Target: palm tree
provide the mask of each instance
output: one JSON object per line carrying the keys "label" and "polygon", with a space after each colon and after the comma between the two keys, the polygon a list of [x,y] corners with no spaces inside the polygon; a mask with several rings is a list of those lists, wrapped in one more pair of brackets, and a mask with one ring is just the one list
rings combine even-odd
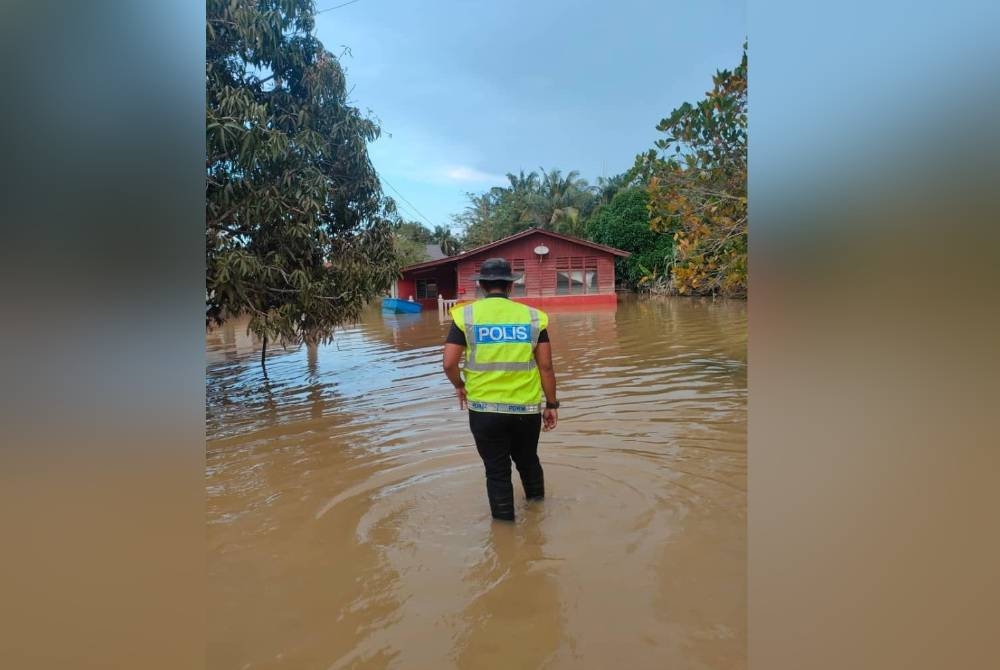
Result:
{"label": "palm tree", "polygon": [[536,201],[536,212],[541,215],[542,227],[559,232],[575,235],[581,234],[581,212],[590,208],[595,198],[585,179],[580,178],[578,171],[572,170],[563,177],[560,170],[554,169],[547,172],[543,171],[539,195]]}
{"label": "palm tree", "polygon": [[527,174],[521,169],[518,174],[507,173],[507,177],[510,184],[508,188],[498,189],[501,193],[497,200],[501,205],[503,210],[501,215],[507,227],[506,233],[511,234],[532,226],[537,226],[542,222],[536,214],[535,202],[540,193],[541,184],[537,173],[533,171]]}
{"label": "palm tree", "polygon": [[464,226],[464,244],[474,247],[489,243],[498,239],[495,235],[496,227],[492,213],[495,207],[496,195],[492,191],[481,194],[466,193],[469,202],[462,214],[452,218],[456,223]]}
{"label": "palm tree", "polygon": [[526,175],[523,170],[520,170],[518,175],[511,173],[507,173],[506,175],[510,183],[510,190],[515,193],[530,194],[537,193],[539,186],[539,181],[538,174],[533,171]]}
{"label": "palm tree", "polygon": [[449,256],[456,255],[458,248],[458,241],[455,237],[451,229],[444,226],[437,225],[432,232],[432,238],[433,242],[438,244],[441,250],[445,255]]}
{"label": "palm tree", "polygon": [[614,196],[621,190],[628,185],[627,173],[623,173],[609,178],[599,177],[597,185],[593,188],[601,204],[609,204]]}

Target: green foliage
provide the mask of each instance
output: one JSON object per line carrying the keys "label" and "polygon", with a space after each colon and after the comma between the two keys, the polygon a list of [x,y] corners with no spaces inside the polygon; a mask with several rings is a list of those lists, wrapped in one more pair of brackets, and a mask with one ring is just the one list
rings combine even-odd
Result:
{"label": "green foliage", "polygon": [[461,246],[465,249],[469,249],[484,245],[501,238],[506,235],[497,229],[502,228],[497,220],[495,196],[491,191],[480,194],[466,193],[469,203],[465,208],[462,213],[452,216],[453,224],[463,230],[461,241]]}
{"label": "green foliage", "polygon": [[563,175],[560,170],[543,171],[540,176],[537,172],[515,174],[507,173],[509,187],[496,187],[482,194],[468,194],[469,204],[462,213],[453,217],[453,222],[463,230],[463,247],[471,248],[492,242],[532,227],[550,230],[570,235],[580,236],[584,235],[584,222],[597,203],[597,196],[576,170]]}
{"label": "green foliage", "polygon": [[587,237],[592,241],[631,252],[632,256],[626,259],[616,258],[616,273],[620,281],[633,288],[642,286],[644,278],[654,272],[651,267],[664,272],[672,255],[673,242],[670,235],[655,231],[650,228],[648,214],[648,198],[645,188],[631,187],[620,191],[614,195],[609,204],[600,206],[587,222]]}
{"label": "green foliage", "polygon": [[426,261],[426,245],[433,243],[433,233],[420,223],[400,219],[392,222],[393,238],[396,253],[402,267]]}
{"label": "green foliage", "polygon": [[444,226],[435,226],[433,231],[420,223],[400,220],[393,223],[393,227],[396,249],[403,267],[428,260],[426,246],[430,244],[437,244],[444,255],[454,255],[458,253],[459,247],[459,241],[450,229]]}
{"label": "green foliage", "polygon": [[396,252],[400,260],[402,266],[413,265],[427,260],[425,243],[418,242],[408,238],[397,235],[394,241]]}
{"label": "green foliage", "polygon": [[365,303],[388,288],[399,267],[389,220],[395,216],[393,202],[384,196],[367,152],[367,144],[379,136],[379,126],[347,103],[345,75],[336,57],[313,37],[314,9],[312,0],[208,0],[206,28],[206,129],[207,151],[206,219],[207,319],[216,323],[240,314],[250,314],[249,328],[261,338],[291,343],[326,341],[336,326],[357,318]]}
{"label": "green foliage", "polygon": [[588,239],[633,252],[635,260],[618,261],[616,271],[619,280],[631,286],[638,286],[643,275],[637,263],[646,261],[664,268],[672,245],[670,238],[650,230],[645,193],[642,188],[635,188],[642,182],[630,172],[599,180],[593,188],[574,170],[564,174],[560,169],[538,172],[507,174],[509,185],[478,194],[468,193],[469,204],[461,214],[453,217],[453,222],[463,229],[462,247],[468,249],[487,244],[532,227],[539,228]]}
{"label": "green foliage", "polygon": [[596,198],[586,181],[579,177],[579,172],[572,170],[564,178],[559,170],[552,170],[543,176],[540,192],[535,200],[535,209],[545,221],[541,227],[567,235],[582,236],[584,232],[583,222],[592,210],[596,202]]}
{"label": "green foliage", "polygon": [[459,249],[459,241],[448,227],[437,225],[431,235],[433,243],[437,243],[441,251],[447,256],[451,256],[457,254]]}
{"label": "green foliage", "polygon": [[704,99],[693,105],[686,103],[677,108],[656,127],[667,136],[655,144],[666,157],[661,157],[653,150],[637,158],[633,173],[648,178],[650,224],[653,229],[672,233],[675,241],[674,261],[670,278],[673,291],[684,294],[717,294],[742,296],[747,293],[747,54],[745,45],[741,63],[732,71],[719,71],[713,79],[713,86]]}
{"label": "green foliage", "polygon": [[433,243],[434,239],[432,231],[418,222],[400,220],[393,223],[393,229],[396,234],[403,238],[423,245]]}
{"label": "green foliage", "polygon": [[636,185],[636,181],[629,171],[609,178],[599,177],[595,188],[594,189],[599,204],[609,204],[614,196],[621,191],[632,186]]}

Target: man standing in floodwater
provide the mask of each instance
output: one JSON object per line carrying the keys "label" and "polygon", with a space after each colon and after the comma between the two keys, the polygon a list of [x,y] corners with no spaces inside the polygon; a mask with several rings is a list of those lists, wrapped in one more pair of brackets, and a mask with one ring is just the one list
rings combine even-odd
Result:
{"label": "man standing in floodwater", "polygon": [[[559,402],[556,397],[556,383],[547,328],[549,318],[545,312],[508,299],[514,283],[521,275],[514,275],[508,262],[502,258],[491,258],[483,262],[479,274],[473,276],[485,293],[485,298],[451,309],[453,324],[447,337],[443,357],[444,372],[455,388],[460,408],[469,410],[470,429],[485,467],[487,494],[493,519],[514,521],[513,488],[511,478],[511,459],[516,465],[528,500],[544,499],[544,476],[537,452],[540,430],[549,431],[557,426]],[[458,364],[465,354],[464,381]],[[544,390],[546,401],[542,410],[541,395]]]}

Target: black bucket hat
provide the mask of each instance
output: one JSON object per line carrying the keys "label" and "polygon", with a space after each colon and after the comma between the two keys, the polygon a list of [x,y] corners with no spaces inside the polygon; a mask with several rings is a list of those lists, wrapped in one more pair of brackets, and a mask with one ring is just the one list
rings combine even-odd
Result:
{"label": "black bucket hat", "polygon": [[513,273],[510,263],[505,258],[489,258],[482,263],[480,271],[472,276],[472,279],[476,281],[515,281],[523,277],[522,273]]}

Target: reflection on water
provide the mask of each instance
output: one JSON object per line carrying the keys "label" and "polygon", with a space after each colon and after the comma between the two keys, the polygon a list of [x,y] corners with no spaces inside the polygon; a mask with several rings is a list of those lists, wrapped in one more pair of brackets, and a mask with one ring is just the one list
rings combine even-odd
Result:
{"label": "reflection on water", "polygon": [[745,668],[746,303],[683,299],[630,299],[613,309],[552,313],[550,326],[561,399],[560,427],[541,437],[539,452],[546,471],[547,500],[528,504],[517,490],[517,524],[492,524],[485,494],[484,475],[463,413],[440,369],[440,350],[447,328],[434,313],[390,316],[373,309],[358,325],[339,331],[331,345],[270,353],[266,381],[259,367],[259,346],[236,325],[208,333],[207,484],[210,592],[208,667],[214,668]]}

